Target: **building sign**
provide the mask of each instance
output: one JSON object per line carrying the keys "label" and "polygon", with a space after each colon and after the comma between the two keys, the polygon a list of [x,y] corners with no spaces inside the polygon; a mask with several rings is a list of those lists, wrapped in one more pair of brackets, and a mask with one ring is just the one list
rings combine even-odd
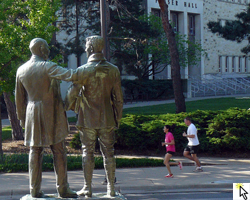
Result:
{"label": "building sign", "polygon": [[[197,5],[197,3],[185,2],[184,3],[184,7],[194,8],[198,8]],[[173,5],[178,6],[179,3],[178,0],[166,0],[166,3],[170,5]],[[158,2],[158,0],[155,1]],[[226,1],[228,0],[223,0]]]}

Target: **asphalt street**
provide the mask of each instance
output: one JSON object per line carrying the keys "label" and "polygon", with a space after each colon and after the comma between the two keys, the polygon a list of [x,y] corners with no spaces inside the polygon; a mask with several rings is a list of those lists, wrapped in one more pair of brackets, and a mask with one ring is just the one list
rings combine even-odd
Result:
{"label": "asphalt street", "polygon": [[172,193],[163,192],[145,193],[138,193],[124,194],[125,197],[129,200],[178,200],[203,200],[232,200],[233,198],[233,194],[231,191],[213,192],[206,191],[202,192],[177,192],[179,191]]}

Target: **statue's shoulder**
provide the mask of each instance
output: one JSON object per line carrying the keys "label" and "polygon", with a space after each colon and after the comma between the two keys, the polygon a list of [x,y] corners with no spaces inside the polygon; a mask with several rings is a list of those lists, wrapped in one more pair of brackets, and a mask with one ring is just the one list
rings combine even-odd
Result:
{"label": "statue's shoulder", "polygon": [[95,66],[97,64],[90,62],[87,63],[77,68],[77,70],[88,70],[86,69],[91,68]]}
{"label": "statue's shoulder", "polygon": [[56,63],[49,61],[42,61],[45,63],[43,65],[48,68],[50,68],[58,65],[56,64],[58,63]]}
{"label": "statue's shoulder", "polygon": [[80,68],[87,68],[95,66],[95,63],[91,62],[89,62],[79,67]]}
{"label": "statue's shoulder", "polygon": [[17,75],[21,73],[23,73],[23,71],[25,71],[31,64],[30,65],[30,60],[26,62],[25,63],[18,67],[17,71]]}

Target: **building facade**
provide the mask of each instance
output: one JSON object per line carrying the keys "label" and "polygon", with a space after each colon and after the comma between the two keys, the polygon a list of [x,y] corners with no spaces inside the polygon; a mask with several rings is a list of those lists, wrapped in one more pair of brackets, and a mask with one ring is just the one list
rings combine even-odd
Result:
{"label": "building facade", "polygon": [[[195,66],[186,66],[181,73],[183,78],[187,79],[191,76],[202,77],[206,77],[210,75],[223,76],[245,76],[249,74],[250,70],[250,63],[247,57],[245,57],[241,50],[248,43],[247,39],[239,43],[232,41],[225,40],[217,34],[212,33],[208,28],[207,25],[209,21],[219,21],[223,25],[228,20],[236,20],[235,15],[243,11],[247,8],[247,4],[250,3],[250,0],[166,0],[169,11],[169,18],[174,26],[173,29],[187,36],[190,40],[199,42],[207,54],[201,57],[201,61]],[[147,0],[147,12],[160,15],[160,10],[158,1]],[[170,77],[170,68],[164,72],[169,79]],[[164,76],[158,75],[159,79]]]}
{"label": "building facade", "polygon": [[[165,0],[168,5],[169,15],[174,31],[178,32],[188,37],[189,40],[199,42],[206,53],[195,66],[183,66],[181,69],[181,75],[182,79],[190,80],[193,79],[212,79],[215,77],[245,77],[249,76],[250,70],[250,62],[249,58],[244,56],[244,54],[240,50],[249,43],[247,39],[239,43],[232,41],[226,40],[218,35],[211,32],[208,28],[207,24],[211,21],[218,21],[223,25],[227,21],[234,20],[236,19],[235,15],[245,10],[250,2],[250,0]],[[160,10],[158,0],[143,0],[145,3],[146,14],[150,14],[151,13],[160,17]],[[163,72],[154,75],[154,79],[171,79],[171,69],[169,65]],[[77,64],[75,55],[70,55],[68,58],[68,64],[69,68],[76,68]],[[189,97],[193,96],[191,90],[191,84],[187,83],[187,96]],[[134,79],[135,77],[122,72],[122,78],[129,79]],[[65,34],[58,34],[57,39],[61,41],[65,41]],[[81,64],[86,63],[87,59],[85,53],[81,57]],[[69,35],[68,41],[71,37]]]}

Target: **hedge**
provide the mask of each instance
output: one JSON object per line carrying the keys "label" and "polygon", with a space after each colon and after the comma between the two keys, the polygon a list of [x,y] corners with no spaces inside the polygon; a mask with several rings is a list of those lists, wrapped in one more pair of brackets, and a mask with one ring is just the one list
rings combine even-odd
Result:
{"label": "hedge", "polygon": [[[27,172],[28,170],[28,154],[14,154],[10,155],[3,155],[3,157],[0,161],[0,172],[21,172],[19,171]],[[140,167],[146,167],[153,166],[151,167],[160,166],[164,166],[163,164],[163,160],[159,159],[136,158],[131,159],[125,158],[116,158],[116,166],[117,168]],[[80,156],[67,156],[67,166],[68,170],[82,170],[82,155],[78,155]],[[52,155],[45,155],[44,154],[42,167],[43,171],[52,171],[54,170],[53,159]],[[101,157],[95,157],[95,169],[103,169],[103,158]]]}
{"label": "hedge", "polygon": [[[132,151],[136,153],[142,153],[146,151],[151,151],[157,153],[164,152],[165,148],[161,146],[161,142],[164,141],[164,134],[162,130],[164,125],[168,124],[170,125],[175,124],[175,128],[173,132],[175,138],[176,148],[177,152],[182,152],[187,143],[187,139],[182,136],[182,133],[188,129],[184,122],[184,118],[188,116],[191,117],[198,130],[198,135],[200,143],[200,152],[204,152],[212,154],[227,151],[239,152],[244,151],[250,151],[250,110],[235,108],[231,108],[223,111],[204,111],[198,110],[193,112],[187,113],[156,115],[140,115],[128,114],[122,118],[120,127],[116,132],[116,140],[115,149],[120,150]],[[80,145],[80,140],[74,139],[74,143]],[[79,138],[79,134],[74,137]]]}

